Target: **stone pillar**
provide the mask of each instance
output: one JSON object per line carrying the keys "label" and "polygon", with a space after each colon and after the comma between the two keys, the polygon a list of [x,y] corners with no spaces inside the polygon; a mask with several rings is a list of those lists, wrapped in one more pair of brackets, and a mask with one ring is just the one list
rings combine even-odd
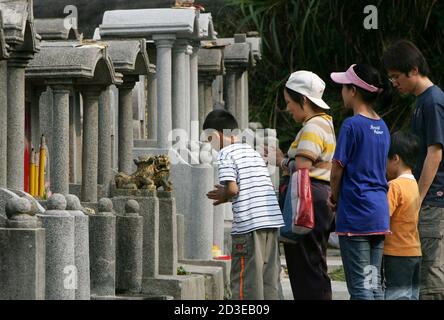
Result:
{"label": "stone pillar", "polygon": [[111,119],[110,96],[109,89],[108,89],[102,93],[99,100],[99,113],[98,154],[98,184],[102,185],[108,194],[111,177],[112,161],[111,134]]}
{"label": "stone pillar", "polygon": [[157,278],[159,274],[159,200],[156,191],[150,191],[146,189],[140,190],[114,189],[112,200],[115,211],[120,212],[124,212],[127,201],[133,199],[139,203],[140,209],[139,213],[143,220],[143,262],[142,266],[143,272],[143,287],[148,286],[149,280],[153,278]]}
{"label": "stone pillar", "polygon": [[76,101],[75,91],[73,94],[70,98],[69,109],[69,183],[72,184],[76,183],[77,173],[76,167],[77,163],[77,138],[75,122],[76,116],[76,110],[75,112],[76,106],[75,107]]}
{"label": "stone pillar", "polygon": [[69,123],[69,98],[71,90],[71,86],[63,84],[55,84],[51,86],[54,98],[53,117],[53,149],[52,154],[50,154],[51,159],[50,163],[51,167],[51,174],[50,178],[51,184],[51,192],[58,193],[65,195],[69,193]]}
{"label": "stone pillar", "polygon": [[189,141],[190,138],[191,128],[191,93],[190,72],[191,72],[190,65],[190,57],[193,51],[191,46],[188,46],[187,49],[185,59],[185,71],[186,69],[185,78],[185,129],[187,133],[187,137]]}
{"label": "stone pillar", "polygon": [[6,205],[6,213],[9,219],[5,228],[0,228],[0,271],[0,300],[41,300],[45,299],[45,230],[39,227],[38,219],[34,216],[35,213],[29,200],[22,198],[11,198]]}
{"label": "stone pillar", "polygon": [[124,77],[124,83],[118,86],[119,94],[119,105],[118,134],[119,135],[118,142],[118,168],[119,172],[124,172],[128,174],[132,173],[133,158],[132,154],[133,148],[133,116],[132,95],[132,91],[135,85],[134,79],[129,80]]}
{"label": "stone pillar", "polygon": [[23,190],[24,186],[24,157],[25,135],[24,131],[25,119],[25,67],[27,63],[27,59],[22,59],[18,56],[16,57],[12,56],[8,61],[7,102],[8,107],[7,118],[7,185],[9,189]]}
{"label": "stone pillar", "polygon": [[46,89],[46,87],[40,86],[34,86],[32,89],[31,115],[31,141],[34,148],[38,153],[39,149],[39,146],[41,138],[40,117],[40,98],[42,94]]}
{"label": "stone pillar", "polygon": [[202,130],[203,123],[205,119],[209,112],[213,111],[212,85],[214,78],[208,75],[204,75],[199,78],[199,84],[198,88],[199,96],[199,117],[200,127]]}
{"label": "stone pillar", "polygon": [[43,228],[46,230],[46,290],[45,299],[50,300],[75,300],[75,290],[77,287],[77,270],[75,264],[74,245],[75,241],[74,232],[74,218],[66,210],[66,201],[64,196],[60,194],[53,194],[47,204],[47,211],[43,214],[38,215],[41,219]]}
{"label": "stone pillar", "polygon": [[249,106],[250,108],[249,101],[249,74],[246,70],[243,74],[243,87],[244,93],[243,95],[244,99],[244,103],[243,101],[244,108],[242,112],[243,125],[244,129],[249,128]]}
{"label": "stone pillar", "polygon": [[215,81],[213,83],[213,104],[219,103],[222,107],[223,106],[225,105],[223,94],[224,93],[223,82],[224,78],[223,75],[218,75],[215,77]]}
{"label": "stone pillar", "polygon": [[168,149],[171,147],[171,143],[168,139],[172,129],[172,81],[171,77],[172,71],[172,58],[171,53],[175,38],[175,35],[153,35],[153,38],[156,44],[157,50],[157,91],[158,113],[158,122],[157,139],[159,148]]}
{"label": "stone pillar", "polygon": [[236,74],[234,70],[228,69],[227,68],[227,72],[225,80],[225,87],[226,89],[225,94],[226,110],[227,110],[235,116],[236,114]]}
{"label": "stone pillar", "polygon": [[172,196],[171,192],[160,191],[158,192],[159,202],[159,274],[164,275],[177,275],[178,250],[177,249],[177,223],[175,199]]}
{"label": "stone pillar", "polygon": [[83,141],[82,143],[83,131],[82,115],[83,105],[83,99],[81,93],[75,90],[74,98],[75,97],[73,106],[74,114],[74,120],[73,118],[75,129],[74,133],[76,138],[72,140],[75,141],[75,160],[73,164],[75,167],[75,178],[74,183],[81,184],[82,172],[82,165]]}
{"label": "stone pillar", "polygon": [[190,207],[188,212],[184,212],[185,228],[185,247],[184,254],[186,259],[210,260],[212,257],[213,233],[213,207],[211,202],[205,197],[206,193],[214,187],[214,167],[207,165],[196,165],[191,167],[191,174],[192,180],[190,184],[190,192],[195,200],[190,202]]}
{"label": "stone pillar", "polygon": [[97,182],[98,160],[98,101],[101,92],[98,89],[86,88],[82,90],[83,102],[83,135],[82,158],[82,175],[81,198],[82,202],[97,202]]}
{"label": "stone pillar", "polygon": [[205,78],[204,85],[204,98],[205,104],[204,111],[205,109],[204,115],[204,119],[213,109],[213,101],[212,90],[212,86],[214,79],[212,76],[208,76]]}
{"label": "stone pillar", "polygon": [[[213,224],[213,245],[217,246],[223,254],[224,250],[224,237],[225,215],[225,211],[228,204],[222,204],[214,207]],[[214,179],[215,185],[219,181],[218,176],[218,170],[216,165],[214,168]]]}
{"label": "stone pillar", "polygon": [[112,213],[113,205],[110,199],[104,198],[98,202],[98,213],[90,217],[89,240],[90,238],[90,265],[91,287],[91,295],[104,296],[115,296],[116,255],[116,216]]}
{"label": "stone pillar", "polygon": [[184,215],[182,214],[177,213],[176,217],[177,219],[177,233],[178,253],[178,260],[181,261],[185,259],[184,251],[185,227]]}
{"label": "stone pillar", "polygon": [[143,218],[138,214],[140,207],[136,200],[129,200],[125,206],[125,212],[117,216],[116,227],[117,225],[116,238],[117,242],[116,253],[116,291],[121,292],[140,293],[142,289],[142,256],[143,234]]}
{"label": "stone pillar", "polygon": [[199,48],[197,45],[193,48],[193,52],[190,58],[190,122],[191,120],[190,129],[190,135],[191,141],[199,141],[201,123],[199,123],[199,102],[198,79],[198,52]]}
{"label": "stone pillar", "polygon": [[8,111],[7,102],[7,61],[0,61],[0,114],[2,115],[0,118],[0,187],[6,187],[7,183],[7,109]]}
{"label": "stone pillar", "polygon": [[205,89],[204,80],[200,78],[198,84],[198,101],[199,121],[199,129],[201,130],[203,129],[203,125],[205,118]]}
{"label": "stone pillar", "polygon": [[[51,88],[47,87],[45,92],[41,94],[40,102],[39,115],[40,128],[41,134],[45,135],[49,155],[51,155],[53,150],[52,148],[53,136],[53,96]],[[49,164],[47,174],[50,178],[50,166]]]}
{"label": "stone pillar", "polygon": [[236,96],[235,103],[236,101],[236,106],[235,110],[236,110],[235,116],[238,122],[239,128],[242,129],[246,129],[243,125],[243,120],[242,116],[244,108],[245,108],[244,104],[243,73],[237,73],[236,76]]}
{"label": "stone pillar", "polygon": [[157,277],[159,273],[159,201],[155,191],[149,191],[148,196],[138,200],[141,207],[140,213],[143,218],[143,280]]}
{"label": "stone pillar", "polygon": [[158,110],[157,101],[157,73],[150,73],[148,76],[148,87],[147,85],[148,94],[147,98],[148,98],[147,104],[148,108],[148,122],[147,120],[148,139],[153,140],[157,139],[158,113],[157,115]]}
{"label": "stone pillar", "polygon": [[70,215],[74,217],[74,229],[75,233],[74,240],[74,250],[75,264],[77,271],[77,287],[75,293],[75,300],[90,300],[90,270],[89,247],[89,217],[82,212],[82,208],[78,197],[74,195],[66,195],[67,206],[66,209]]}
{"label": "stone pillar", "polygon": [[115,172],[118,168],[118,88],[114,85],[109,86],[110,92],[110,99],[111,113],[112,113],[111,117],[112,143],[111,141],[112,149],[112,167]]}
{"label": "stone pillar", "polygon": [[187,130],[187,125],[186,121],[187,117],[186,112],[186,95],[187,97],[186,88],[186,75],[186,55],[188,47],[188,42],[183,40],[177,40],[174,47],[173,52],[173,86],[172,93],[172,129],[178,129]]}

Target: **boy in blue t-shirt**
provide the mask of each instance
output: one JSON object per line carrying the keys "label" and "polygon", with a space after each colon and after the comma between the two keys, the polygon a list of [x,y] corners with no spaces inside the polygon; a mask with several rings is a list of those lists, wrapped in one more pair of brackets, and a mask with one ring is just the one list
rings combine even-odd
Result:
{"label": "boy in blue t-shirt", "polygon": [[413,43],[405,40],[401,40],[392,45],[384,54],[383,59],[384,66],[394,86],[401,94],[413,94],[417,97],[416,106],[412,120],[412,133],[418,136],[420,148],[414,174],[418,182],[422,205],[419,216],[419,231],[423,255],[421,267],[421,276],[420,299],[439,300],[444,300],[444,165],[443,157],[444,137],[444,92],[428,78],[430,69],[423,55]]}
{"label": "boy in blue t-shirt", "polygon": [[[381,267],[385,234],[389,233],[390,222],[389,209],[387,197],[388,185],[386,178],[386,166],[388,153],[390,145],[390,133],[385,123],[373,109],[379,98],[389,97],[389,90],[382,84],[379,73],[371,66],[360,64],[351,66],[345,73],[332,73],[331,77],[336,83],[343,84],[342,94],[345,106],[354,110],[354,116],[346,119],[341,128],[333,161],[331,176],[331,195],[328,204],[337,211],[336,218],[336,231],[339,236],[341,254],[349,293],[352,300],[382,300],[384,296],[382,291],[380,271]],[[381,102],[387,104],[388,100]]]}

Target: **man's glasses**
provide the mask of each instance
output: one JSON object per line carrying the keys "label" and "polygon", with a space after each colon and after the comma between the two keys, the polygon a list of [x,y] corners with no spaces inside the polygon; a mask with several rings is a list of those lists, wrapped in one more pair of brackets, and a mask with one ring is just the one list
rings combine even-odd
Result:
{"label": "man's glasses", "polygon": [[398,82],[399,77],[403,74],[395,74],[393,75],[388,78],[391,83],[394,84],[397,80]]}

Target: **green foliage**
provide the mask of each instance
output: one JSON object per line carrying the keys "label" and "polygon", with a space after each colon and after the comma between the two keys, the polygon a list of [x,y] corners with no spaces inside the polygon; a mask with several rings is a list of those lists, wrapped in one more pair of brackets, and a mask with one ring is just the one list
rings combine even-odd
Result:
{"label": "green foliage", "polygon": [[345,282],[345,273],[343,268],[342,266],[338,268],[329,273],[329,276],[332,281],[340,281]]}
{"label": "green foliage", "polygon": [[[216,21],[222,21],[216,26],[222,36],[231,36],[235,33],[257,30],[263,39],[263,61],[250,74],[250,121],[259,121],[268,127],[277,128],[282,147],[286,147],[296,134],[298,127],[290,117],[282,111],[285,107],[282,92],[284,84],[290,73],[302,69],[313,71],[326,81],[327,85],[325,99],[331,106],[337,130],[347,113],[343,110],[340,89],[330,81],[329,74],[333,71],[343,71],[353,63],[369,63],[382,71],[381,58],[384,49],[392,42],[399,39],[410,39],[422,50],[432,68],[432,80],[439,84],[444,84],[444,62],[442,58],[444,51],[444,1],[430,0],[386,0],[372,1],[378,9],[378,30],[366,30],[363,25],[365,17],[364,8],[370,2],[355,0],[351,1],[335,0],[225,0],[226,6],[219,13]],[[396,97],[389,110],[378,110],[392,130],[408,127],[414,100],[410,97]]]}
{"label": "green foliage", "polygon": [[183,266],[179,266],[177,269],[177,275],[190,275],[191,273],[186,271],[186,270]]}

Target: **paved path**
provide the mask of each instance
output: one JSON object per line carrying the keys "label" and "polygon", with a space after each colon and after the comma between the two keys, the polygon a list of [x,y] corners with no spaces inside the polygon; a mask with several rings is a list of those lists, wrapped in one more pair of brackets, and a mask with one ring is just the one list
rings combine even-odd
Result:
{"label": "paved path", "polygon": [[[349,296],[345,282],[337,281],[332,281],[333,300],[349,300]],[[330,272],[342,266],[342,262],[339,254],[339,250],[335,249],[329,249],[328,252],[327,261],[329,272]],[[288,277],[284,271],[281,278],[281,282],[284,298],[286,300],[293,300],[290,282]],[[281,256],[281,262],[283,266],[286,266],[285,256]]]}

